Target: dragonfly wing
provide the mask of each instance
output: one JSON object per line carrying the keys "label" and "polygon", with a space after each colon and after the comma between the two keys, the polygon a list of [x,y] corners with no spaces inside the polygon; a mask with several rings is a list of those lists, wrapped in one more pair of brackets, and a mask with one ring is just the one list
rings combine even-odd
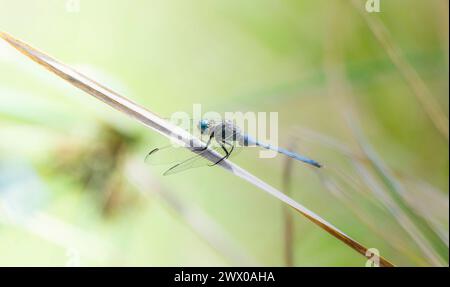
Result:
{"label": "dragonfly wing", "polygon": [[[164,175],[174,174],[189,169],[209,165],[211,166],[216,165],[201,155],[209,150],[201,151],[194,155],[189,157],[190,151],[185,147],[168,145],[163,147],[154,149],[149,152],[145,158],[145,162],[151,165],[176,164],[166,171]],[[226,140],[227,143],[221,145],[214,141],[215,146],[210,145],[209,148],[216,151],[224,157],[228,154],[228,157],[238,153],[239,148],[235,146],[234,142]],[[222,147],[222,145],[227,149],[227,153]],[[185,159],[180,162],[184,157]]]}
{"label": "dragonfly wing", "polygon": [[[209,150],[205,150],[179,163],[178,163],[170,168],[166,171],[165,171],[163,175],[169,175],[174,174],[190,169],[205,166],[211,166],[215,164],[213,163],[203,156],[202,157],[203,153],[209,152],[207,151]],[[221,147],[217,147],[213,149],[220,153]]]}
{"label": "dragonfly wing", "polygon": [[[190,169],[198,167],[207,166],[205,165],[211,166],[215,166],[213,165],[217,164],[210,161],[201,154],[209,151],[206,150],[202,152],[185,160],[185,161],[179,163],[173,166],[164,173],[164,175],[168,175],[178,173]],[[226,139],[227,144],[219,145],[214,147],[210,147],[210,149],[214,150],[220,154],[225,158],[228,153],[228,158],[239,153],[240,147],[235,146],[235,142],[228,141],[228,139]],[[227,151],[225,153],[224,147]]]}
{"label": "dragonfly wing", "polygon": [[152,165],[174,164],[178,162],[182,159],[187,157],[191,154],[185,147],[179,146],[167,145],[167,146],[156,148],[152,150],[146,155],[145,160],[146,163]]}

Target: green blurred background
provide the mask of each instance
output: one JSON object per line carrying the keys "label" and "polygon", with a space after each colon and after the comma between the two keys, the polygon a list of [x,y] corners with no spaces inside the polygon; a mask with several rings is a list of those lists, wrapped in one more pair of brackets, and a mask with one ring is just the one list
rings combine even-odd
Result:
{"label": "green blurred background", "polygon": [[[437,130],[417,96],[417,85],[423,84],[427,90],[425,102],[436,102],[448,122],[448,0],[381,0],[381,13],[364,12],[365,1],[313,0],[208,1],[0,0],[0,29],[59,59],[165,118],[175,111],[191,112],[193,103],[200,103],[205,111],[279,111],[280,145],[290,145],[327,165],[321,176],[305,165],[293,163],[290,195],[366,246],[377,248],[384,257],[399,265],[415,266],[448,265],[448,139]],[[293,247],[285,249],[285,210],[278,200],[220,168],[203,168],[168,177],[161,176],[164,168],[142,164],[146,152],[166,142],[162,137],[63,81],[0,41],[0,265],[163,266],[267,265],[272,266],[365,266],[364,258],[296,213],[290,213],[293,220]],[[256,150],[243,151],[233,161],[278,188],[282,189],[285,158],[259,159]],[[358,139],[348,121],[358,124],[364,140]],[[333,180],[338,190],[329,187],[321,178]],[[376,33],[381,30],[390,37],[380,40]],[[339,142],[338,149],[330,148],[329,142]],[[294,262],[287,262],[286,251],[292,255]],[[412,70],[419,78],[408,78]],[[380,166],[389,171],[387,179]],[[374,157],[369,156],[368,148],[373,149]]]}

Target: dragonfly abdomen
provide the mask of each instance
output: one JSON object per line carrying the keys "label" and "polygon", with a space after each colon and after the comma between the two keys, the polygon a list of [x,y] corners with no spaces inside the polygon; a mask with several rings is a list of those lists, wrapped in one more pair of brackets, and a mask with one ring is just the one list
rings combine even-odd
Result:
{"label": "dragonfly abdomen", "polygon": [[274,150],[280,153],[290,157],[297,160],[301,161],[319,168],[323,166],[322,165],[316,161],[312,159],[306,157],[282,148],[271,148],[269,149]]}
{"label": "dragonfly abdomen", "polygon": [[302,156],[294,152],[279,147],[275,147],[269,144],[263,143],[256,140],[245,134],[244,139],[244,145],[247,146],[254,145],[270,150],[272,150],[285,155],[294,159],[314,166],[319,168],[323,166],[322,165],[316,161],[304,156]]}

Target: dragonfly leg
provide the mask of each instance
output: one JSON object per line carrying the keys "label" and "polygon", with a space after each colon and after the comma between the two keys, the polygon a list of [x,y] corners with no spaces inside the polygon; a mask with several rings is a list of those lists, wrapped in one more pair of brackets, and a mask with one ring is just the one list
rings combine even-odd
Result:
{"label": "dragonfly leg", "polygon": [[212,165],[211,166],[217,165],[219,163],[225,159],[227,159],[229,157],[230,153],[225,147],[224,144],[221,143],[220,145],[223,150],[225,151],[226,155],[224,156],[218,161]]}
{"label": "dragonfly leg", "polygon": [[235,145],[228,142],[229,141],[225,141],[222,143],[227,144],[231,147],[230,151],[229,151],[227,156],[225,157],[228,158],[230,156],[234,149]]}
{"label": "dragonfly leg", "polygon": [[197,152],[206,150],[210,144],[214,136],[214,132],[212,132],[205,146],[206,147],[194,148],[193,147],[193,151],[197,151]]}

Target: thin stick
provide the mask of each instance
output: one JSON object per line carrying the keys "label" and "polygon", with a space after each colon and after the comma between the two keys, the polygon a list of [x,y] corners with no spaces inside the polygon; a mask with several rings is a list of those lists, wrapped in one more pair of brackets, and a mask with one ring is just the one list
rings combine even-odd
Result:
{"label": "thin stick", "polygon": [[[284,231],[284,254],[285,264],[288,268],[294,266],[293,249],[294,226],[293,221],[292,215],[289,209],[284,205],[283,206]],[[292,167],[293,161],[291,157],[286,157],[284,166],[282,179],[283,185],[283,190],[286,195],[290,196],[291,186],[292,171]],[[294,147],[294,139],[288,148],[291,150],[295,150]]]}
{"label": "thin stick", "polygon": [[[205,146],[204,143],[183,129],[167,121],[130,100],[120,95],[62,63],[3,32],[0,32],[0,38],[2,38],[19,51],[31,59],[70,83],[114,108],[136,119],[151,129],[156,131],[170,139],[174,139],[185,143],[188,149],[194,152],[196,151],[188,146]],[[319,216],[277,189],[268,184],[247,171],[228,160],[222,160],[218,165],[239,177],[245,180],[287,204],[312,222],[362,255],[369,259],[371,258],[371,254],[367,248]],[[202,156],[214,163],[218,162],[223,156],[208,148],[207,152],[203,152]],[[380,266],[392,266],[394,265],[382,257],[380,257]]]}

